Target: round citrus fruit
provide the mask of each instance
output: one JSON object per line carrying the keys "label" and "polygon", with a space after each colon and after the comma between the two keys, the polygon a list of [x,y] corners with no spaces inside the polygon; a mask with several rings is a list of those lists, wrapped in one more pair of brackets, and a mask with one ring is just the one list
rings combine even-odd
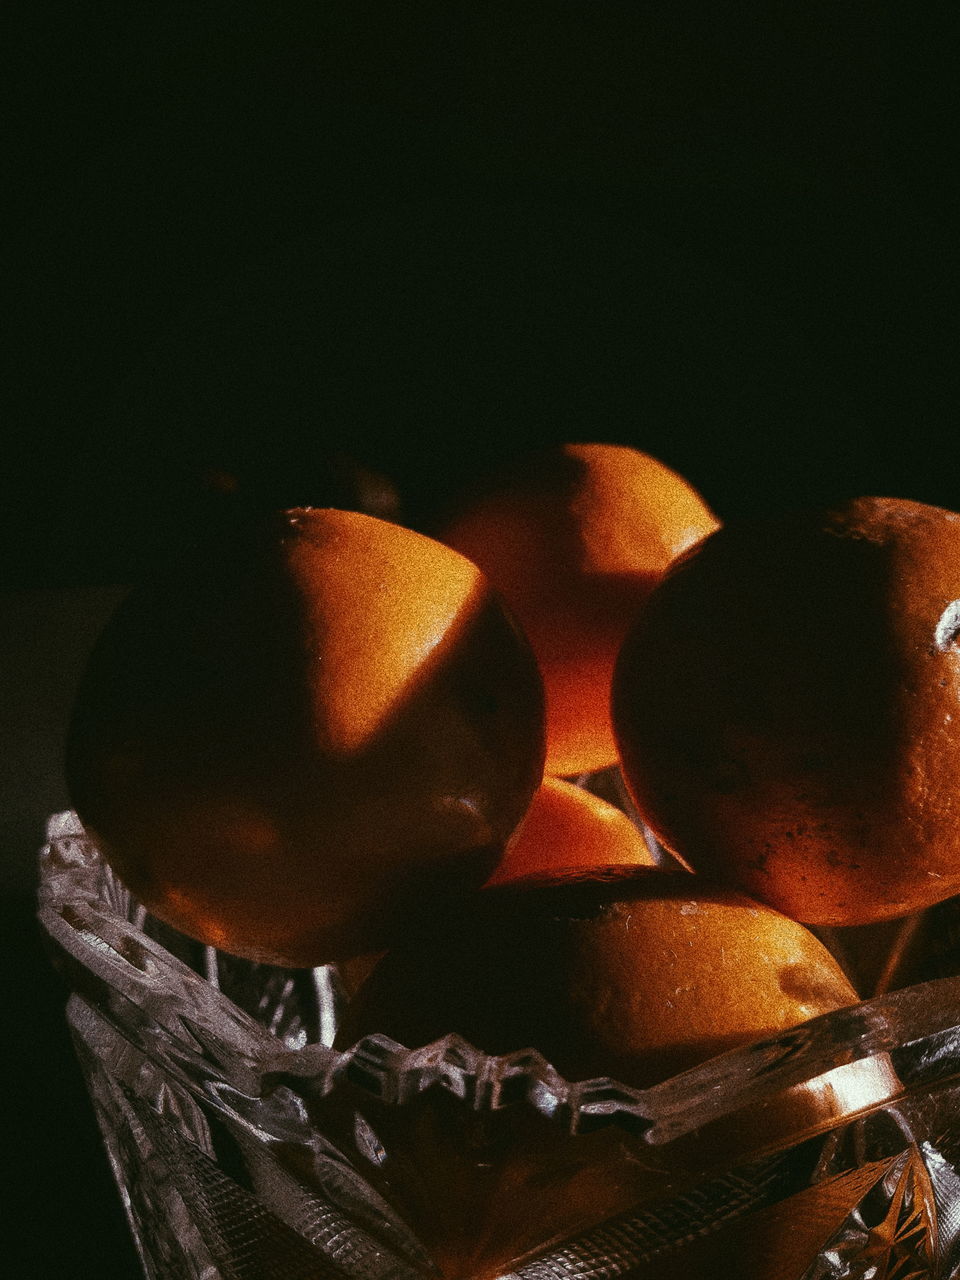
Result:
{"label": "round citrus fruit", "polygon": [[659,839],[691,866],[738,884],[798,920],[821,925],[861,924],[905,915],[960,891],[960,656],[955,641],[960,623],[960,514],[905,500],[861,498],[838,509],[721,529],[684,559],[656,591],[623,647],[614,680],[613,713],[625,777],[643,815]]}
{"label": "round citrus fruit", "polygon": [[794,1026],[814,1016],[858,1001],[835,959],[806,927],[735,890],[710,884],[686,872],[620,868],[576,881],[506,885],[473,895],[423,936],[412,935],[386,955],[346,1014],[339,1042],[346,1044],[367,1033],[383,1032],[408,1047],[421,1047],[454,1031],[488,1054],[503,1054],[534,1047],[570,1081],[607,1076],[637,1087],[647,1087],[726,1050]]}
{"label": "round citrus fruit", "polygon": [[121,878],[152,913],[202,941],[255,959],[304,966],[376,950],[414,913],[441,910],[446,896],[486,880],[541,778],[543,753],[542,688],[530,649],[475,566],[442,544],[379,519],[332,509],[291,510],[257,532],[217,540],[124,601],[96,647],[78,694],[68,744],[67,775],[75,807]]}
{"label": "round citrus fruit", "polygon": [[616,750],[609,717],[609,688],[615,657],[632,620],[652,588],[678,554],[717,527],[717,520],[691,486],[663,463],[630,447],[601,444],[572,444],[525,456],[493,491],[471,503],[442,533],[443,540],[478,564],[502,594],[529,637],[544,677],[547,711],[547,772],[566,776],[596,770],[616,762]]}
{"label": "round citrus fruit", "polygon": [[[687,873],[644,868],[548,885],[510,885],[474,894],[425,936],[411,936],[385,956],[346,1013],[337,1043],[345,1048],[376,1032],[416,1051],[456,1032],[483,1053],[516,1056],[511,1067],[481,1076],[549,1097],[561,1091],[541,1066],[542,1091],[533,1084],[534,1049],[568,1081],[600,1080],[600,1087],[582,1096],[610,1102],[619,1083],[646,1088],[711,1057],[856,1002],[856,995],[830,954],[805,927],[731,889],[714,887]],[[689,1182],[836,1122],[836,1117],[878,1105],[898,1089],[888,1060],[880,1058],[842,1065],[802,1085],[770,1090],[764,1102],[714,1121],[669,1144],[653,1146],[623,1127],[591,1125],[589,1116],[573,1136],[564,1127],[562,1102],[552,1122],[521,1104],[483,1115],[482,1092],[455,1099],[432,1089],[401,1106],[349,1092],[335,1122],[349,1145],[361,1114],[376,1137],[377,1166],[363,1163],[452,1275],[498,1275],[512,1270],[517,1258],[652,1200],[668,1201]],[[449,1052],[452,1078],[465,1058],[456,1045]],[[436,1049],[414,1060],[436,1062]]]}
{"label": "round citrus fruit", "polygon": [[487,887],[524,880],[578,876],[601,867],[655,865],[654,859],[638,829],[622,811],[584,789],[557,778],[545,778],[494,873],[487,882]]}

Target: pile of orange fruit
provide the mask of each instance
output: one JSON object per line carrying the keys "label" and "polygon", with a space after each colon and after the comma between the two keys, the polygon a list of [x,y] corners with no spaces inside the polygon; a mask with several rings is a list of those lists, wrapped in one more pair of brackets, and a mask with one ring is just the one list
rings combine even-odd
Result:
{"label": "pile of orange fruit", "polygon": [[[277,965],[308,966],[385,953],[353,998],[340,1042],[381,1031],[412,1047],[455,1031],[490,1054],[535,1047],[572,1080],[605,1075],[642,1088],[718,1053],[857,1001],[859,993],[808,926],[842,926],[896,918],[960,893],[960,515],[907,500],[862,498],[834,510],[723,526],[691,485],[661,462],[624,445],[584,444],[547,449],[516,464],[432,537],[362,513],[310,508],[287,511],[242,538],[221,540],[130,594],[99,641],[77,696],[66,767],[75,807],[112,866],[151,912],[204,943]],[[589,789],[590,776],[620,772],[645,829]],[[881,1072],[872,1101],[890,1096]]]}

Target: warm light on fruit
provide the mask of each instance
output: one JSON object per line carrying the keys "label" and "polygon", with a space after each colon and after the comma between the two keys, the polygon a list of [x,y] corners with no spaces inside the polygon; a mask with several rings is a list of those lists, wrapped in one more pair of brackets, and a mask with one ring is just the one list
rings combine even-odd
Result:
{"label": "warm light on fruit", "polygon": [[569,1080],[608,1076],[643,1088],[718,1054],[858,1000],[831,953],[805,927],[737,891],[709,885],[685,872],[621,868],[554,884],[504,886],[477,894],[424,934],[413,935],[383,959],[348,1012],[340,1043],[349,1044],[365,1033],[380,1031],[412,1048],[454,1031],[484,1051],[496,1055],[534,1046]]}
{"label": "warm light on fruit", "polygon": [[557,778],[546,778],[532,799],[529,809],[487,885],[491,886],[524,880],[582,874],[606,866],[652,866],[655,862],[638,828],[621,810],[583,789]]}
{"label": "warm light on fruit", "polygon": [[610,682],[617,651],[640,606],[675,557],[717,527],[717,520],[694,489],[671,469],[648,455],[623,445],[570,444],[523,458],[494,491],[470,504],[442,533],[443,540],[479,565],[504,597],[530,638],[544,678],[547,706],[547,771],[564,776],[601,769],[615,762],[616,750],[608,712]]}
{"label": "warm light on fruit", "polygon": [[543,754],[541,685],[529,648],[473,563],[437,542],[382,520],[338,510],[306,509],[286,512],[269,528],[212,541],[194,558],[128,596],[99,642],[80,688],[71,727],[67,773],[76,809],[123,880],[154,914],[202,941],[256,959],[307,966],[382,948],[408,920],[488,877],[540,780]]}
{"label": "warm light on fruit", "polygon": [[653,594],[622,651],[614,682],[613,710],[624,773],[639,808],[659,839],[695,868],[732,881],[798,920],[825,925],[859,924],[902,916],[960,892],[960,650],[960,514],[905,500],[862,498],[834,511],[724,528],[691,553]]}
{"label": "warm light on fruit", "polygon": [[[830,954],[806,928],[738,892],[710,885],[687,873],[609,868],[594,879],[484,889],[421,937],[411,937],[384,958],[348,1009],[338,1042],[345,1048],[366,1034],[383,1033],[407,1047],[425,1046],[453,1032],[492,1055],[534,1048],[568,1080],[609,1079],[638,1087],[648,1087],[719,1054],[856,1002],[857,996]],[[447,1276],[497,1276],[516,1268],[516,1259],[622,1213],[667,1200],[691,1180],[834,1123],[839,1116],[876,1106],[898,1092],[898,1083],[887,1058],[844,1065],[808,1083],[774,1093],[764,1106],[723,1118],[674,1143],[657,1148],[613,1126],[572,1135],[521,1106],[485,1120],[472,1117],[470,1107],[433,1089],[407,1106],[368,1101],[356,1095],[323,1106],[323,1116],[342,1128],[347,1143],[359,1110],[382,1140],[385,1158],[369,1175],[411,1220]]]}

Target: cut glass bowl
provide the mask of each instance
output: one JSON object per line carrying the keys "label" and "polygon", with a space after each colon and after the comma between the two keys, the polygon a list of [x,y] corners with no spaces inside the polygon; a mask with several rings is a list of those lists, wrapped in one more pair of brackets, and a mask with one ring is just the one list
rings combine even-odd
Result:
{"label": "cut glass bowl", "polygon": [[40,918],[69,987],[68,1020],[146,1275],[153,1280],[536,1280],[848,1280],[939,1280],[960,1275],[960,977],[943,978],[867,1001],[720,1057],[644,1091],[609,1080],[567,1082],[532,1048],[492,1058],[453,1035],[427,1046],[402,1046],[375,1034],[343,1053],[330,1048],[345,995],[336,967],[287,971],[243,961],[198,945],[148,916],[105,864],[73,813],[53,816],[41,860]]}

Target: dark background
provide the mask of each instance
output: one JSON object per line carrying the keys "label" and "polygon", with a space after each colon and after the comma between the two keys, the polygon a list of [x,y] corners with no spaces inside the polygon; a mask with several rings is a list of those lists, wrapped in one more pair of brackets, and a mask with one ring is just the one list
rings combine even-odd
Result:
{"label": "dark background", "polygon": [[62,1028],[62,995],[47,971],[32,924],[32,860],[45,812],[64,803],[57,753],[76,671],[114,596],[224,501],[263,505],[337,501],[344,454],[395,479],[411,522],[425,527],[466,483],[513,451],[554,439],[630,442],[663,458],[691,479],[723,518],[873,491],[960,507],[956,449],[960,187],[956,150],[959,34],[956,4],[815,0],[736,4],[523,2],[246,4],[241,0],[150,4],[34,1],[13,6],[13,39],[4,40],[2,189],[13,205],[0,256],[9,319],[2,346],[5,441],[0,450],[3,689],[9,765],[4,790],[3,908],[17,955],[6,994],[29,1034],[8,1058],[17,1086],[5,1125],[13,1238],[3,1254],[31,1276],[133,1277],[131,1254]]}
{"label": "dark background", "polygon": [[394,4],[360,0],[271,5],[222,0],[154,4],[118,3],[24,5],[7,84],[12,141],[5,158],[15,214],[4,247],[13,324],[5,345],[15,399],[3,464],[3,563],[12,586],[128,580],[192,511],[209,473],[229,472],[260,502],[320,500],[331,446],[388,470],[400,483],[413,519],[501,454],[549,438],[634,442],[680,468],[723,515],[872,491],[960,506],[952,443],[960,385],[957,355],[957,21],[955,5],[819,0],[728,5],[527,0]]}

